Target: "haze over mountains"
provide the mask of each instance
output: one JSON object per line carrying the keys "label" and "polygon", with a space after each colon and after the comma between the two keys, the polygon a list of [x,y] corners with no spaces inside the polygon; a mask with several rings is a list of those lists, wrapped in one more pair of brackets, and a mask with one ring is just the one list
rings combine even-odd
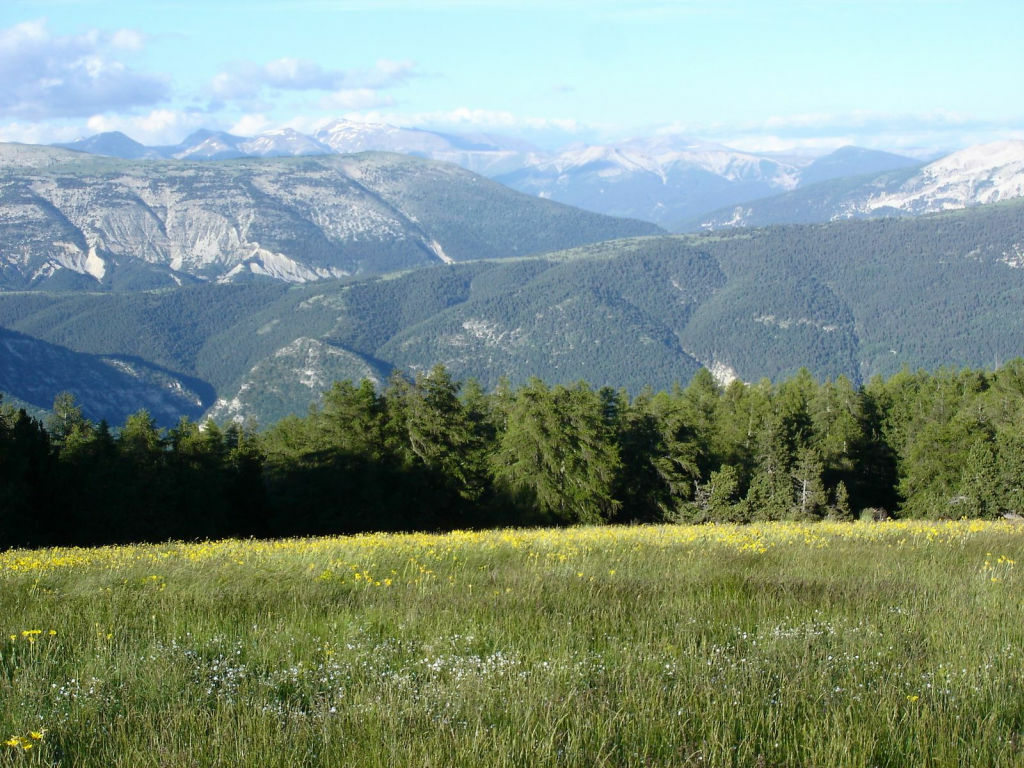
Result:
{"label": "haze over mountains", "polygon": [[850,146],[822,158],[774,156],[737,151],[720,145],[678,136],[657,136],[610,146],[579,146],[549,153],[520,141],[487,135],[465,136],[336,119],[307,136],[287,128],[252,137],[240,137],[221,132],[198,131],[174,147],[146,147],[119,133],[102,134],[61,146],[71,149],[131,159],[156,157],[194,160],[294,156],[371,151],[387,151],[450,162],[494,179],[518,191],[609,215],[647,220],[674,229],[690,219],[724,206],[766,197],[821,180],[920,165],[919,160]]}
{"label": "haze over mountains", "polygon": [[921,213],[969,206],[1020,195],[1024,187],[1024,142],[1008,141],[967,148],[928,163],[896,154],[849,146],[819,157],[778,155],[738,151],[721,145],[667,134],[601,146],[575,146],[548,152],[519,141],[491,135],[462,135],[335,119],[308,135],[286,128],[251,137],[199,130],[174,147],[146,147],[119,133],[100,134],[61,147],[122,158],[163,158],[210,160],[250,157],[277,157],[377,151],[393,152],[454,163],[522,192],[604,214],[650,221],[673,231]]}
{"label": "haze over mountains", "polygon": [[958,209],[1013,199],[1024,195],[1024,140],[987,143],[961,150],[922,166],[861,176],[828,180],[778,196],[727,208],[699,218],[696,223],[703,229],[743,226],[761,226],[784,223],[805,223],[843,219],[908,215]]}

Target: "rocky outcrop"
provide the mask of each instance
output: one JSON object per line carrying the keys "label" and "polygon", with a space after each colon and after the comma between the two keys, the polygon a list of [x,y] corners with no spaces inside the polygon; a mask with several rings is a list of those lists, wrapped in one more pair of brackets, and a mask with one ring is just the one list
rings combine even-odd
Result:
{"label": "rocky outcrop", "polygon": [[332,277],[387,272],[435,263],[519,255],[625,235],[653,233],[654,226],[591,214],[521,195],[453,165],[382,153],[301,158],[200,162],[107,159],[51,148],[0,145],[0,288],[72,287],[99,288],[150,288],[192,281],[235,281],[256,276],[298,283]]}

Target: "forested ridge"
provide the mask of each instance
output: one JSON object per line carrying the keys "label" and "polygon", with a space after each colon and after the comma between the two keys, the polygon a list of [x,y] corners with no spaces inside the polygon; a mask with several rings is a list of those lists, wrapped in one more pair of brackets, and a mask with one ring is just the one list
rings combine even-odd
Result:
{"label": "forested ridge", "polygon": [[0,402],[0,546],[35,546],[251,536],[304,535],[382,530],[433,530],[513,524],[682,521],[695,522],[907,516],[939,518],[991,517],[1024,509],[1024,360],[1017,359],[996,370],[904,371],[857,387],[845,376],[817,382],[806,369],[783,381],[721,386],[702,368],[686,387],[627,396],[624,390],[579,384],[551,386],[536,378],[515,389],[505,383],[486,393],[473,379],[461,384],[441,365],[412,379],[396,373],[382,390],[370,383],[336,382],[305,417],[289,417],[262,431],[182,419],[173,429],[160,429],[145,410],[132,415],[116,428],[87,420],[71,395],[59,395],[45,423]]}
{"label": "forested ridge", "polygon": [[303,414],[333,380],[372,378],[384,383],[393,368],[419,372],[441,362],[459,380],[477,379],[490,391],[504,375],[517,387],[535,375],[554,386],[584,379],[594,386],[667,389],[690,379],[702,365],[749,381],[784,380],[804,366],[819,380],[845,375],[858,386],[877,374],[889,377],[904,368],[933,370],[945,364],[994,367],[1023,353],[1020,330],[1024,325],[1024,200],[919,218],[844,222],[701,235],[614,240],[542,256],[442,265],[365,279],[320,281],[291,287],[275,282],[193,285],[164,291],[87,293],[0,292],[0,391],[36,409],[48,409],[58,391],[72,390],[88,418],[118,424],[145,406],[161,427],[173,428],[179,415],[224,420],[237,416],[270,424],[292,413]]}

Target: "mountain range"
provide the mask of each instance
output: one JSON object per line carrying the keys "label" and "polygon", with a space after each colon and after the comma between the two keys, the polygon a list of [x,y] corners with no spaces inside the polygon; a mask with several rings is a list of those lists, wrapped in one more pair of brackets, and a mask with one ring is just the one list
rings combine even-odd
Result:
{"label": "mountain range", "polygon": [[0,144],[0,289],[152,289],[201,281],[230,282],[262,276],[292,282],[387,272],[431,264],[524,255],[625,236],[660,232],[654,224],[613,218],[525,195],[451,164],[386,153],[203,162],[172,160],[123,160],[35,146]]}
{"label": "mountain range", "polygon": [[725,227],[743,227],[917,214],[959,209],[1017,198],[1024,195],[1024,141],[1011,140],[972,146],[921,166],[822,181],[778,196],[724,208],[690,222],[691,228],[718,229]]}
{"label": "mountain range", "polygon": [[[338,122],[309,137],[286,130],[250,139],[205,132],[174,148],[146,148],[119,134],[95,137],[77,150],[0,143],[0,390],[14,403],[44,410],[58,391],[73,391],[90,417],[117,422],[142,407],[168,426],[180,415],[269,422],[307,408],[334,379],[385,380],[395,368],[415,372],[443,362],[457,378],[476,377],[487,388],[505,377],[518,384],[535,374],[554,384],[580,380],[637,391],[686,381],[703,365],[723,381],[785,377],[806,365],[817,378],[845,375],[857,382],[907,366],[994,365],[1021,354],[1024,311],[1024,142],[1009,141],[969,148],[926,164],[901,165],[908,159],[849,147],[811,162],[752,155],[670,137],[548,154],[488,136],[468,137]],[[696,233],[670,236],[654,222],[727,199],[745,189],[749,195],[786,192],[702,213],[688,222]],[[554,201],[556,194],[644,211],[647,221],[606,216]],[[527,189],[525,194],[460,166],[457,160]]]}
{"label": "mountain range", "polygon": [[386,151],[453,163],[494,179],[518,191],[608,215],[643,219],[671,229],[682,230],[703,214],[728,206],[783,193],[825,180],[919,166],[919,159],[848,146],[823,157],[783,156],[746,152],[681,136],[661,135],[604,146],[573,146],[557,151],[545,151],[524,142],[493,135],[461,135],[336,119],[307,135],[286,127],[250,138],[201,129],[176,146],[146,147],[119,133],[106,133],[58,146],[70,149],[128,159],[151,158],[209,160]]}
{"label": "mountain range", "polygon": [[890,153],[849,146],[819,157],[752,153],[676,135],[659,135],[609,145],[575,146],[548,152],[523,142],[492,135],[461,135],[336,119],[307,135],[286,127],[250,138],[201,129],[176,146],[146,147],[119,133],[101,134],[60,146],[80,151],[125,158],[164,158],[211,160],[249,157],[275,157],[385,151],[453,163],[493,179],[517,191],[607,215],[641,219],[678,232],[727,227],[809,222],[888,215],[910,215],[975,205],[1024,194],[1024,141],[1005,141],[970,147],[929,162]]}
{"label": "mountain range", "polygon": [[536,374],[551,384],[586,380],[596,386],[625,387],[632,393],[686,382],[704,365],[722,381],[788,377],[804,366],[818,379],[844,375],[857,383],[909,367],[995,366],[1021,354],[1024,316],[1024,199],[938,214],[681,235],[648,235],[588,244],[549,254],[443,264],[378,276],[293,283],[266,279],[235,283],[196,283],[153,291],[0,291],[0,389],[20,402],[44,409],[60,389],[72,390],[90,417],[120,423],[122,414],[146,406],[166,425],[178,414],[271,423],[289,413],[302,413],[334,379],[368,379],[382,383],[395,367],[413,374],[443,362],[459,380],[474,376],[488,389],[506,377],[515,385]]}

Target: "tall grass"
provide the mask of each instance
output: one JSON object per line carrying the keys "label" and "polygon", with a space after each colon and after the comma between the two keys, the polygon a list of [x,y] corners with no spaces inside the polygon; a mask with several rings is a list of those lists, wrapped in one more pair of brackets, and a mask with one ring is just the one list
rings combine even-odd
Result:
{"label": "tall grass", "polygon": [[417,535],[10,552],[0,555],[0,738],[11,737],[0,753],[1,765],[124,766],[1007,766],[1024,765],[1024,618],[1017,562],[1024,562],[1024,526],[976,522],[601,528]]}

